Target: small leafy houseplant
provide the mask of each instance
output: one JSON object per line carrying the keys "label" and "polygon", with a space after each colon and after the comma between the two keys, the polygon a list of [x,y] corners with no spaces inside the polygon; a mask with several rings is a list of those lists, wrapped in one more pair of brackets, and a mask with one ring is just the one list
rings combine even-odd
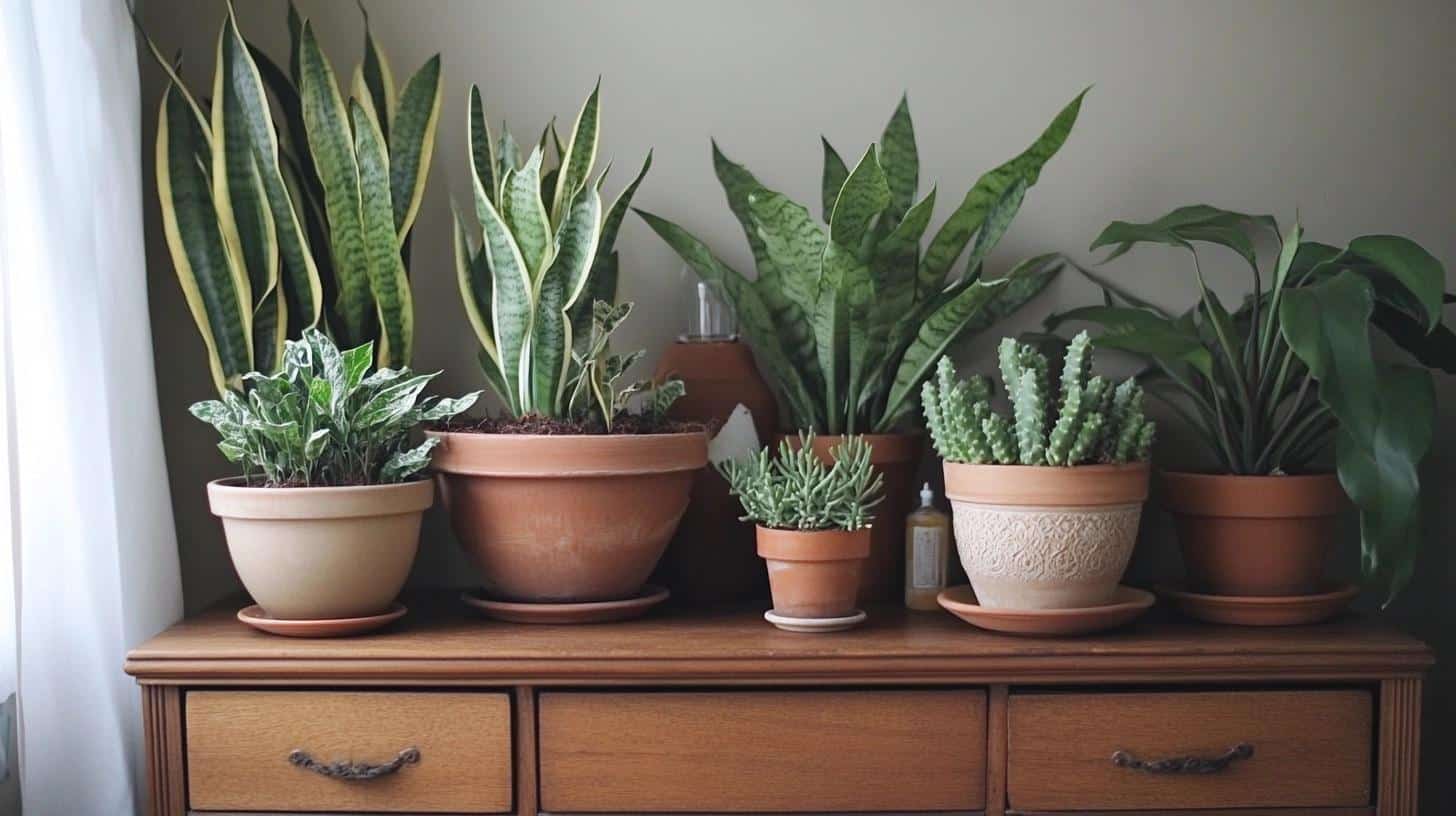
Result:
{"label": "small leafy houseplant", "polygon": [[869,553],[872,512],[882,499],[883,478],[871,464],[869,446],[861,436],[847,437],[832,450],[832,466],[814,452],[812,432],[800,436],[796,445],[781,440],[776,458],[765,447],[755,455],[719,463],[718,468],[745,509],[744,519],[756,522],[758,551],[767,563],[775,614],[784,618],[837,619],[851,615],[855,610],[863,565]]}
{"label": "small leafy houseplant", "polygon": [[[1410,578],[1420,542],[1418,465],[1429,449],[1435,412],[1431,369],[1456,372],[1456,336],[1443,322],[1445,271],[1439,261],[1410,239],[1391,235],[1364,235],[1342,248],[1306,240],[1299,223],[1283,231],[1273,217],[1190,205],[1147,223],[1114,222],[1095,239],[1091,248],[1112,247],[1109,262],[1141,244],[1160,244],[1189,251],[1200,300],[1186,313],[1168,312],[1099,274],[1082,270],[1105,290],[1104,304],[1073,310],[1049,319],[1051,329],[1071,320],[1100,325],[1096,345],[1138,355],[1148,366],[1139,380],[1192,428],[1217,460],[1219,474],[1164,473],[1168,506],[1174,512],[1191,584],[1198,590],[1233,595],[1293,595],[1318,591],[1344,491],[1359,509],[1364,574],[1393,598]],[[1250,270],[1251,291],[1232,311],[1210,288],[1194,246],[1201,243],[1231,248]],[[1377,359],[1372,341],[1372,325],[1409,356],[1397,363]],[[1259,241],[1277,242],[1276,259],[1260,264]],[[1332,450],[1337,476],[1320,470]]]}
{"label": "small leafy houseplant", "polygon": [[[410,363],[413,343],[413,307],[407,272],[410,234],[421,202],[431,160],[441,97],[441,57],[434,55],[399,88],[386,57],[366,26],[364,55],[346,97],[310,26],[290,3],[288,15],[291,49],[286,70],[241,36],[231,4],[218,38],[214,82],[207,95],[195,97],[182,82],[180,64],[166,58],[148,38],[147,44],[169,80],[160,104],[156,150],[156,179],[167,243],[183,292],[206,347],[217,392],[243,391],[242,375],[254,371],[270,373],[281,367],[285,340],[318,326],[350,348],[372,341],[379,365],[397,367]],[[274,107],[282,113],[282,128],[274,120]]]}
{"label": "small leafy houseplant", "polygon": [[271,618],[316,620],[358,617],[383,612],[402,587],[417,550],[421,514],[433,501],[433,483],[419,477],[439,440],[412,440],[412,433],[420,424],[452,417],[474,404],[479,392],[452,399],[420,396],[434,374],[415,374],[406,368],[370,370],[375,354],[371,342],[344,352],[317,329],[306,329],[302,340],[286,342],[282,370],[272,375],[255,372],[244,375],[246,397],[227,390],[221,399],[195,403],[191,413],[214,427],[222,438],[218,446],[229,460],[243,465],[242,477],[214,481],[207,486],[212,510],[222,518],[232,560],[248,590]]}
{"label": "small leafy houseplant", "polygon": [[933,443],[945,461],[946,494],[951,501],[958,551],[981,606],[1026,609],[1093,607],[1111,601],[1131,555],[1148,486],[1148,462],[1156,427],[1143,415],[1143,389],[1131,378],[1115,386],[1103,376],[1093,374],[1089,335],[1082,331],[1068,344],[1059,377],[1054,378],[1046,356],[1033,346],[1005,338],[997,351],[1009,416],[992,408],[992,382],[981,375],[957,381],[954,367],[946,357],[938,363],[935,379],[923,385],[922,402]]}
{"label": "small leafy houseplant", "polygon": [[[490,597],[521,602],[587,602],[624,600],[637,594],[665,548],[685,508],[694,475],[707,461],[706,436],[701,429],[680,427],[666,419],[667,410],[684,391],[681,381],[619,383],[643,352],[616,354],[610,348],[610,336],[631,311],[632,303],[615,304],[619,260],[614,245],[628,205],[651,164],[650,153],[636,177],[609,207],[600,198],[606,172],[594,176],[599,131],[600,84],[582,106],[566,143],[549,124],[526,156],[507,130],[495,138],[478,87],[469,92],[468,138],[475,215],[480,227],[479,245],[458,212],[455,221],[456,276],[468,318],[480,344],[481,369],[508,416],[472,424],[446,425],[430,432],[443,443],[434,467],[442,474],[456,535],[478,567]],[[556,156],[555,168],[545,168],[548,153]]]}

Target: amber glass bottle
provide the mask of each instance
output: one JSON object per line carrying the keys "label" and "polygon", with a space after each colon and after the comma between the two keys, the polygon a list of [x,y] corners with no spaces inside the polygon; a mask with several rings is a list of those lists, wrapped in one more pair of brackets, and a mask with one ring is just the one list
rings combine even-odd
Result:
{"label": "amber glass bottle", "polygon": [[934,495],[928,482],[920,490],[920,506],[907,517],[905,547],[906,558],[905,581],[905,605],[912,610],[934,610],[938,608],[937,595],[946,587],[950,537],[950,520],[947,514],[933,506]]}

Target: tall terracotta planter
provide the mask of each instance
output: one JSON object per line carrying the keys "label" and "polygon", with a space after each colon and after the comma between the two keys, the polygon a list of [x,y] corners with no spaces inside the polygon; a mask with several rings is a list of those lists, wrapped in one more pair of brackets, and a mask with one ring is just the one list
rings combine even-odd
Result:
{"label": "tall terracotta planter", "polygon": [[433,503],[434,487],[430,480],[380,485],[324,487],[245,487],[239,477],[209,482],[208,495],[212,512],[221,518],[232,562],[247,591],[271,618],[307,620],[355,618],[385,612],[404,586],[417,551],[422,514]]}
{"label": "tall terracotta planter", "polygon": [[816,531],[784,530],[757,526],[757,552],[766,562],[775,614],[792,618],[839,618],[852,614],[856,610],[864,564],[872,549],[870,528],[853,531],[833,530]]}
{"label": "tall terracotta planter", "polygon": [[582,602],[620,600],[637,594],[661,556],[686,507],[694,477],[707,461],[706,434],[701,432],[645,435],[522,435],[430,431],[441,440],[432,462],[456,537],[479,570],[487,592],[495,600],[530,602]]}
{"label": "tall terracotta planter", "polygon": [[1050,609],[1095,607],[1111,601],[1131,557],[1149,484],[1149,463],[1063,467],[1007,465],[979,465],[945,462],[946,494],[951,503],[957,550],[981,606],[1013,609]]}
{"label": "tall terracotta planter", "polygon": [[1337,533],[1336,520],[1347,498],[1334,474],[1299,476],[1243,476],[1166,472],[1160,474],[1164,507],[1173,515],[1191,590],[1222,596],[1288,596],[1312,594],[1321,590],[1327,559]]}
{"label": "tall terracotta planter", "polygon": [[[860,598],[869,601],[886,601],[898,599],[903,590],[904,574],[904,531],[906,518],[913,508],[919,487],[917,477],[925,437],[918,434],[865,434],[863,438],[871,446],[871,464],[884,475],[884,499],[874,510],[870,548],[861,579]],[[823,462],[832,462],[830,451],[844,441],[843,435],[815,436],[813,449]],[[788,439],[797,446],[797,437],[779,437]]]}
{"label": "tall terracotta planter", "polygon": [[[713,468],[704,468],[695,477],[687,510],[652,580],[669,586],[678,600],[689,603],[707,603],[765,597],[767,590],[764,570],[754,551],[753,525],[739,520],[742,507],[730,494],[727,483]],[[760,440],[768,441],[777,427],[778,409],[771,390],[758,372],[748,346],[736,341],[677,341],[665,349],[653,379],[660,382],[673,375],[683,380],[687,392],[671,407],[668,417],[717,427],[741,403],[751,411]]]}

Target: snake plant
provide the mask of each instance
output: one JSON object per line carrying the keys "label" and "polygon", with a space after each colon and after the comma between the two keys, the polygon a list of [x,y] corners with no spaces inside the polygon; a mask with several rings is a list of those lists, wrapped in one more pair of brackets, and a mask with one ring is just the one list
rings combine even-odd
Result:
{"label": "snake plant", "polygon": [[[1032,299],[1061,269],[1059,255],[1045,255],[1024,261],[1001,279],[983,279],[983,262],[1010,225],[1027,191],[1070,134],[1083,100],[1079,94],[1025,152],[981,176],[922,252],[921,239],[929,225],[936,198],[934,189],[918,201],[919,161],[908,103],[902,98],[877,145],[871,145],[851,170],[825,139],[822,186],[824,226],[803,206],[761,184],[747,169],[731,161],[713,143],[713,163],[731,209],[744,228],[759,274],[752,281],[729,267],[683,228],[658,216],[638,211],[654,230],[708,283],[735,306],[742,329],[768,369],[784,409],[793,426],[832,434],[894,431],[916,415],[921,384],[930,376],[938,358],[958,339],[986,328]],[[958,275],[948,274],[969,245],[968,259]]]}
{"label": "snake plant", "polygon": [[[1410,239],[1389,235],[1360,236],[1342,248],[1306,240],[1298,222],[1283,232],[1274,218],[1191,205],[1146,223],[1114,222],[1099,235],[1091,248],[1112,247],[1108,262],[1140,244],[1161,244],[1189,251],[1201,299],[1184,313],[1167,312],[1089,269],[1081,272],[1103,288],[1105,305],[1075,309],[1048,319],[1050,330],[1067,321],[1086,321],[1102,326],[1096,345],[1138,354],[1149,366],[1141,381],[1194,429],[1228,474],[1267,475],[1309,472],[1332,447],[1341,485],[1359,509],[1364,570],[1367,578],[1385,583],[1392,599],[1410,578],[1420,542],[1418,466],[1429,448],[1436,413],[1431,368],[1456,374],[1456,333],[1442,323],[1442,308],[1454,298],[1444,292],[1445,270],[1438,260]],[[1250,270],[1252,287],[1241,306],[1231,313],[1208,286],[1194,244],[1215,244],[1233,250]],[[1420,364],[1377,361],[1371,337],[1372,325]],[[1277,259],[1260,269],[1258,238],[1278,241]]]}
{"label": "snake plant", "polygon": [[[244,372],[277,370],[286,340],[319,325],[346,347],[374,342],[380,366],[402,366],[410,361],[413,342],[413,306],[407,274],[408,240],[428,176],[441,97],[440,57],[434,55],[398,90],[388,61],[366,26],[364,55],[346,99],[309,23],[290,5],[287,16],[292,46],[286,72],[242,37],[231,4],[218,36],[214,81],[207,97],[188,92],[177,66],[146,40],[168,79],[157,116],[156,174],[166,239],[187,303],[207,347],[212,377],[219,392],[242,390]],[[277,127],[270,107],[275,103],[283,116],[284,128]]]}
{"label": "snake plant", "polygon": [[[610,431],[615,418],[625,411],[631,395],[652,388],[645,380],[617,390],[615,383],[644,353],[611,354],[608,337],[631,311],[632,303],[615,305],[619,257],[613,248],[628,205],[652,163],[650,151],[639,172],[610,207],[603,208],[601,190],[610,166],[593,179],[599,139],[600,82],[581,107],[568,142],[561,143],[552,123],[522,162],[518,145],[503,124],[499,141],[494,138],[478,87],[471,87],[468,106],[468,135],[474,205],[482,236],[478,247],[457,211],[454,235],[457,279],[469,319],[481,346],[481,364],[489,384],[513,417],[535,416],[575,421]],[[651,416],[659,420],[682,389],[680,381],[660,385],[647,401]],[[557,166],[548,170],[543,167],[548,151],[555,154]]]}

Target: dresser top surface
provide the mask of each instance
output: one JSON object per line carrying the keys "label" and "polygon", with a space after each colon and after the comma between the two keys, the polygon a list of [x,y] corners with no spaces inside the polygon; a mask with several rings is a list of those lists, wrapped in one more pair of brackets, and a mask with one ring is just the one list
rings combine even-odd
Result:
{"label": "dresser top surface", "polygon": [[594,625],[536,625],[483,620],[461,604],[431,596],[413,599],[409,615],[378,633],[340,639],[299,639],[260,634],[236,620],[233,606],[220,607],[177,624],[129,653],[126,669],[139,677],[352,676],[522,678],[678,677],[713,682],[727,678],[902,675],[908,678],[946,674],[1077,674],[1138,677],[1163,673],[1233,675],[1323,675],[1374,676],[1420,671],[1432,661],[1429,649],[1421,642],[1379,622],[1353,616],[1315,626],[1268,628],[1217,626],[1189,622],[1160,609],[1131,626],[1097,635],[1054,639],[1014,637],[979,630],[945,613],[870,606],[868,622],[849,632],[813,635],[782,632],[763,621],[761,605],[658,611],[640,620]]}

